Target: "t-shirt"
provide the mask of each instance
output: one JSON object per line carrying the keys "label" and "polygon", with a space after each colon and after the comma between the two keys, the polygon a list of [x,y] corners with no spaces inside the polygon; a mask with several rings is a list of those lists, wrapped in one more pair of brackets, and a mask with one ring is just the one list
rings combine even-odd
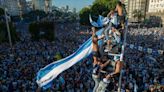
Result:
{"label": "t-shirt", "polygon": [[112,16],[111,17],[111,23],[115,24],[113,25],[118,25],[117,14],[116,13]]}
{"label": "t-shirt", "polygon": [[93,74],[97,75],[99,73],[100,67],[99,65],[95,65],[93,69]]}

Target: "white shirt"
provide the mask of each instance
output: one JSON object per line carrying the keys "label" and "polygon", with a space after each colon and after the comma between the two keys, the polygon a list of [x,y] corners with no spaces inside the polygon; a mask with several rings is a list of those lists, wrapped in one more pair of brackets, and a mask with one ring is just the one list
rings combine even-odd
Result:
{"label": "white shirt", "polygon": [[118,25],[117,14],[113,14],[115,15],[111,16],[111,23],[115,24],[113,25]]}

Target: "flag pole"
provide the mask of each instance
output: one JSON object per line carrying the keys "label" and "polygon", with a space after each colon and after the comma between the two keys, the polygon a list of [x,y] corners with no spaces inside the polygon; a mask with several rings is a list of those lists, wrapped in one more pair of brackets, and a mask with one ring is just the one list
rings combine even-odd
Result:
{"label": "flag pole", "polygon": [[7,12],[6,14],[7,10],[7,9],[6,7],[4,12],[5,12],[6,25],[8,34],[9,43],[11,48],[12,48],[11,33],[10,32],[9,24],[7,16]]}
{"label": "flag pole", "polygon": [[[122,62],[124,62],[123,58],[124,60],[123,56],[124,58],[124,56],[126,44],[126,40],[128,28],[128,20],[126,20],[126,24],[125,29],[124,40],[123,38],[124,42],[123,40],[122,50],[120,58],[121,63]],[[119,79],[118,88],[118,92],[121,92],[121,88],[122,76],[122,68],[120,74]]]}

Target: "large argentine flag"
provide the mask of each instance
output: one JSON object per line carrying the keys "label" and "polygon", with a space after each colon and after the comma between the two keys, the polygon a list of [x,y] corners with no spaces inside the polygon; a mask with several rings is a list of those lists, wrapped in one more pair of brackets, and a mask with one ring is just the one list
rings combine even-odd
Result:
{"label": "large argentine flag", "polygon": [[[65,58],[54,62],[50,64],[39,70],[39,72],[37,74],[37,79],[36,81],[39,86],[44,88],[45,89],[49,88],[50,87],[51,87],[52,82],[54,78],[55,78],[62,72],[66,70],[75,64],[83,59],[84,59],[90,55],[92,51],[92,40],[91,38],[89,39],[83,44],[82,45],[76,52],[69,56]],[[97,33],[98,36],[100,36],[103,30],[99,30]],[[100,45],[100,42],[99,43]]]}

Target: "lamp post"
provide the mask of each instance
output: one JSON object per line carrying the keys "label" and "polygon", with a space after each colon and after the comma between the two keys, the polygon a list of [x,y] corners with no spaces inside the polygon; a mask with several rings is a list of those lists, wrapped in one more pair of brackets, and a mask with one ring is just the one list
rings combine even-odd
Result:
{"label": "lamp post", "polygon": [[8,36],[10,47],[12,47],[11,35],[9,25],[7,13],[7,9],[6,7],[4,12],[5,12],[6,25],[8,34]]}

